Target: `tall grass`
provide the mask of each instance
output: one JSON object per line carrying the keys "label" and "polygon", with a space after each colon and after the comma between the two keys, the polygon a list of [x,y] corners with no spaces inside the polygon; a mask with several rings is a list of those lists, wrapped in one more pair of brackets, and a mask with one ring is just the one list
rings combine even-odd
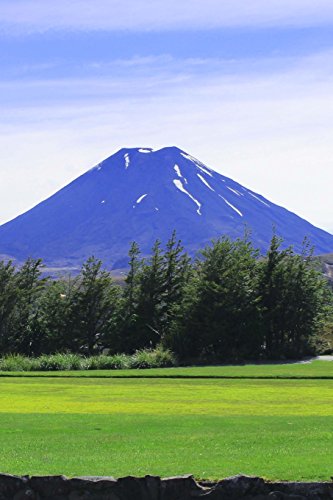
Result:
{"label": "tall grass", "polygon": [[78,370],[82,369],[83,359],[80,355],[68,353],[59,353],[51,355],[43,355],[35,359],[34,361],[37,367],[33,370],[40,371],[59,371],[74,370]]}
{"label": "tall grass", "polygon": [[131,356],[131,364],[130,368],[142,368],[140,369],[149,368],[159,368],[175,366],[175,358],[173,354],[170,350],[165,350],[158,346],[155,350],[138,350],[135,354]]}
{"label": "tall grass", "polygon": [[89,357],[85,357],[77,354],[69,353],[58,353],[50,355],[44,355],[34,358],[27,357],[17,354],[11,354],[0,358],[0,371],[13,372],[36,371],[58,371],[81,370],[113,370],[137,368],[158,368],[176,366],[176,360],[172,352],[159,347],[154,349],[136,351],[133,355],[118,354],[112,355],[96,355]]}

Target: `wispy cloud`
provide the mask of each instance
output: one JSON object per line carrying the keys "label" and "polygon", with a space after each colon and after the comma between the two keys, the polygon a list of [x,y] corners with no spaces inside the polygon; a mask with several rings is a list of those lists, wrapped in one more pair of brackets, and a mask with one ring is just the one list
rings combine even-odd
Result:
{"label": "wispy cloud", "polygon": [[0,10],[0,25],[6,33],[23,31],[34,32],[42,32],[53,29],[60,30],[171,30],[185,30],[233,27],[304,26],[314,26],[330,24],[333,20],[333,3],[329,0],[194,0],[70,0],[2,0]]}
{"label": "wispy cloud", "polygon": [[331,199],[333,145],[331,139],[333,132],[333,76],[332,72],[333,52],[327,52],[297,60],[282,61],[272,74],[274,61],[266,61],[258,71],[245,71],[241,64],[232,66],[228,71],[223,71],[224,60],[200,60],[201,70],[196,72],[196,62],[188,61],[182,65],[172,58],[129,61],[138,67],[136,74],[126,72],[127,61],[119,62],[120,72],[83,78],[63,78],[59,79],[9,82],[0,86],[0,149],[1,153],[0,192],[3,208],[0,218],[1,223],[35,204],[117,149],[124,146],[151,146],[156,148],[174,144],[187,150],[214,168],[307,218],[318,225],[333,230],[331,212],[317,200]]}

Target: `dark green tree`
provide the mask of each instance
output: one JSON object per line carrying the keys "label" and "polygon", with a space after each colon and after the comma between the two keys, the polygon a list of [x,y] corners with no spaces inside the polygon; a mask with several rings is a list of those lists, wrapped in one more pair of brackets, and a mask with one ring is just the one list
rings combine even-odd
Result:
{"label": "dark green tree", "polygon": [[174,341],[180,350],[179,355],[183,357],[192,358],[239,359],[250,355],[256,351],[260,342],[257,333],[258,314],[257,309],[257,293],[256,260],[258,253],[246,238],[233,241],[223,236],[205,248],[202,253],[202,258],[197,261],[195,271],[187,287],[183,310],[183,321],[173,326]]}
{"label": "dark green tree", "polygon": [[278,249],[283,241],[274,235],[269,249],[266,258],[259,263],[259,282],[261,318],[260,322],[262,333],[264,354],[269,358],[291,357],[299,358],[307,354],[314,353],[316,348],[315,343],[330,308],[328,305],[331,301],[331,294],[329,290],[327,281],[321,273],[316,270],[312,255],[312,251],[305,239],[302,255],[295,254],[291,248],[284,250]]}
{"label": "dark green tree", "polygon": [[113,316],[117,308],[117,304],[119,296],[118,287],[114,285],[112,278],[109,272],[102,269],[102,262],[94,257],[90,257],[83,265],[78,280],[78,285],[72,298],[72,324],[74,324],[72,338],[77,350],[91,354],[98,352],[105,347],[108,347],[108,340],[113,323]]}
{"label": "dark green tree", "polygon": [[157,239],[152,249],[152,255],[143,263],[142,270],[140,277],[140,282],[137,312],[138,317],[135,343],[137,348],[145,348],[154,347],[161,339],[162,332],[161,329],[161,319],[163,303],[163,295],[165,284],[165,280],[164,259],[160,241]]}
{"label": "dark green tree", "polygon": [[142,270],[143,261],[140,257],[140,249],[136,242],[132,242],[129,252],[129,270],[124,281],[123,293],[118,303],[118,308],[115,317],[115,324],[110,333],[110,347],[113,352],[134,352],[136,348],[136,343],[138,323],[138,307],[140,292],[140,278]]}
{"label": "dark green tree", "polygon": [[260,324],[262,343],[262,349],[267,357],[279,357],[278,346],[283,343],[285,315],[283,310],[284,306],[283,296],[285,292],[284,287],[285,280],[284,273],[284,261],[292,255],[291,248],[281,251],[280,246],[283,241],[274,234],[271,240],[270,246],[267,252],[266,257],[259,262],[258,267],[259,283],[258,287],[259,291]]}
{"label": "dark green tree", "polygon": [[40,347],[40,352],[45,353],[53,353],[61,351],[75,351],[78,346],[78,339],[73,336],[77,333],[76,323],[77,319],[74,314],[73,307],[75,302],[74,298],[77,296],[78,278],[74,278],[68,276],[50,282],[46,287],[40,301],[39,318],[39,331],[42,332]]}
{"label": "dark green tree", "polygon": [[15,328],[15,309],[17,305],[18,295],[18,291],[15,278],[15,268],[10,260],[9,262],[0,261],[0,348],[1,352],[7,352],[11,350]]}
{"label": "dark green tree", "polygon": [[182,303],[186,284],[188,283],[191,271],[190,259],[181,243],[181,240],[177,239],[176,232],[174,230],[166,246],[166,250],[164,254],[164,283],[162,291],[162,302],[160,324],[161,336],[162,340],[169,335],[171,324],[177,314]]}
{"label": "dark green tree", "polygon": [[45,289],[48,279],[47,277],[42,277],[43,267],[42,260],[38,259],[28,258],[19,270],[15,273],[15,283],[17,291],[17,299],[13,324],[15,330],[13,342],[13,347],[14,351],[27,355],[33,355],[38,352],[42,334],[39,328],[39,324],[40,300]]}

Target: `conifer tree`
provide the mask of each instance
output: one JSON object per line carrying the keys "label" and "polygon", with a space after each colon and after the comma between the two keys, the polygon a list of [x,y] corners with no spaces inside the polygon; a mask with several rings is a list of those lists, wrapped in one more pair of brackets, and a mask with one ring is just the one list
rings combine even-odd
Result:
{"label": "conifer tree", "polygon": [[43,265],[41,259],[28,258],[21,268],[15,273],[15,281],[17,289],[17,304],[16,302],[14,325],[15,325],[14,342],[14,346],[15,350],[27,355],[32,355],[39,351],[41,332],[38,327],[40,300],[45,289],[48,278],[42,278],[42,273]]}
{"label": "conifer tree", "polygon": [[266,260],[262,262],[260,289],[261,323],[263,330],[263,344],[266,357],[293,357],[297,358],[315,352],[315,342],[328,310],[327,305],[331,303],[331,294],[329,290],[327,280],[315,268],[312,258],[312,250],[305,239],[301,255],[295,254],[291,248],[283,251],[279,251],[280,240],[273,236]]}
{"label": "conifer tree", "polygon": [[138,348],[153,347],[160,341],[162,333],[161,328],[161,319],[163,304],[163,295],[165,284],[164,259],[163,252],[161,248],[161,242],[157,239],[153,245],[151,257],[145,261],[142,267],[142,272],[140,278],[140,285],[137,311],[138,315],[137,338]]}
{"label": "conifer tree", "polygon": [[123,352],[130,353],[134,352],[136,348],[138,323],[138,307],[140,292],[140,278],[142,271],[143,261],[140,257],[140,248],[136,242],[132,242],[129,252],[129,270],[126,276],[122,295],[120,299],[115,320],[115,326],[110,333],[109,343],[112,352]]}
{"label": "conifer tree", "polygon": [[75,351],[77,348],[77,339],[75,339],[76,325],[76,319],[73,311],[74,299],[78,285],[78,278],[69,276],[60,278],[49,283],[46,287],[40,301],[39,324],[39,329],[42,333],[41,339],[40,352],[45,353],[54,353],[58,351]]}
{"label": "conifer tree", "polygon": [[182,303],[184,294],[185,287],[189,279],[190,271],[190,258],[185,252],[180,240],[177,240],[176,231],[173,232],[166,245],[166,250],[164,254],[164,282],[162,295],[163,295],[161,311],[161,317],[160,321],[161,325],[161,337],[163,342],[164,337],[168,335],[170,330],[171,324]]}
{"label": "conifer tree", "polygon": [[283,295],[285,295],[285,280],[284,271],[285,273],[284,263],[292,254],[292,249],[280,250],[282,240],[273,234],[266,256],[258,265],[259,285],[259,305],[261,318],[260,323],[262,342],[262,349],[267,357],[280,357],[279,348],[283,343],[285,315]]}
{"label": "conifer tree", "polygon": [[254,351],[258,343],[256,332],[257,320],[256,293],[256,259],[257,253],[247,239],[232,241],[228,238],[223,237],[213,242],[203,250],[201,259],[196,262],[196,269],[186,291],[188,296],[184,304],[184,321],[180,328],[184,336],[185,343],[180,341],[173,325],[173,331],[176,336],[178,345],[182,345],[182,356],[222,359],[241,358]]}
{"label": "conifer tree", "polygon": [[79,283],[73,298],[72,315],[73,313],[73,324],[75,321],[74,336],[74,340],[81,352],[93,353],[104,347],[106,338],[108,338],[108,329],[112,323],[112,317],[116,310],[118,298],[118,289],[114,285],[110,273],[102,269],[102,262],[92,256],[83,264],[79,278]]}
{"label": "conifer tree", "polygon": [[1,352],[7,352],[12,349],[11,344],[15,326],[14,316],[16,304],[17,304],[18,292],[15,281],[15,268],[10,260],[9,262],[0,261],[0,348]]}

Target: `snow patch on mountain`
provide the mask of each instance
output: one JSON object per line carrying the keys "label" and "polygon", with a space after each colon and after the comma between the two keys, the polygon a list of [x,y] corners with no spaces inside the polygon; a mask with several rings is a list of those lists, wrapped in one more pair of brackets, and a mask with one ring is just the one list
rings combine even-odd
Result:
{"label": "snow patch on mountain", "polygon": [[182,152],[181,153],[181,154],[184,158],[189,160],[195,164],[196,164],[196,160],[197,162],[196,158],[195,158],[192,156],[186,153]]}
{"label": "snow patch on mountain", "polygon": [[140,204],[142,201],[147,195],[148,194],[143,194],[143,195],[139,197],[136,201],[136,204]]}
{"label": "snow patch on mountain", "polygon": [[202,171],[204,173],[210,176],[211,177],[213,177],[213,174],[199,162],[197,160],[195,163],[198,169]]}
{"label": "snow patch on mountain", "polygon": [[249,191],[248,190],[248,194],[263,204],[270,208],[270,205],[264,201],[254,194]]}
{"label": "snow patch on mountain", "polygon": [[228,189],[232,192],[238,196],[243,196],[243,194],[236,190],[228,186],[226,186],[227,188]]}
{"label": "snow patch on mountain", "polygon": [[215,192],[215,191],[210,185],[202,176],[203,175],[197,174],[198,178],[202,181],[200,182],[203,182],[206,186],[207,187],[212,191]]}
{"label": "snow patch on mountain", "polygon": [[125,166],[126,170],[128,168],[130,164],[130,160],[129,155],[127,152],[124,156],[125,162]]}
{"label": "snow patch on mountain", "polygon": [[176,173],[178,176],[178,177],[183,178],[183,176],[182,175],[179,167],[176,163],[174,166],[174,169]]}
{"label": "snow patch on mountain", "polygon": [[184,180],[185,184],[187,184],[187,179],[183,177],[183,176],[179,167],[176,163],[174,166],[174,169],[176,173],[178,176],[179,177]]}
{"label": "snow patch on mountain", "polygon": [[185,189],[180,180],[176,179],[172,181],[175,185],[177,189],[178,189],[189,197],[197,206],[198,207],[197,212],[199,215],[203,215],[201,213],[201,203],[192,195]]}
{"label": "snow patch on mountain", "polygon": [[243,217],[243,216],[242,212],[233,205],[226,199],[223,196],[219,195],[230,208],[232,208],[239,216]]}

